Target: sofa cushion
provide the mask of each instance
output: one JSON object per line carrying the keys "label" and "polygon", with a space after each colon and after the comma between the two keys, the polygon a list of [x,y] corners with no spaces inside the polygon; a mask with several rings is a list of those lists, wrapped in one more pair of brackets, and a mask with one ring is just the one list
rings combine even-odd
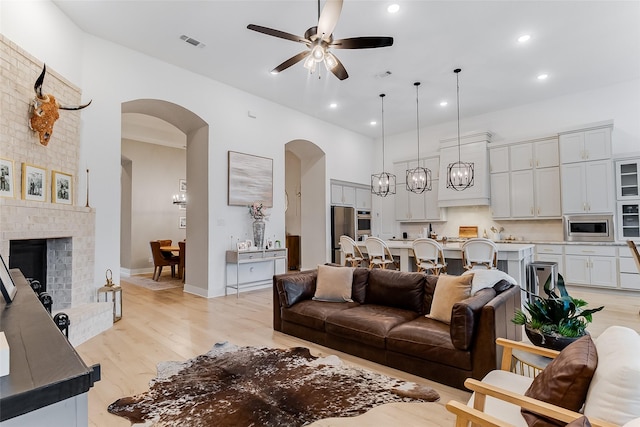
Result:
{"label": "sofa cushion", "polygon": [[[315,291],[317,273],[315,270],[309,272],[285,275],[278,284],[280,296],[281,296],[281,304],[285,307],[290,307],[300,301],[313,298]],[[282,288],[280,290],[280,284]],[[284,299],[282,297],[284,293]]]}
{"label": "sofa cushion", "polygon": [[365,301],[367,284],[368,284],[369,269],[360,267],[354,269],[353,275],[352,298],[354,301],[363,304]]}
{"label": "sofa cushion", "polygon": [[598,353],[598,366],[594,374],[585,402],[584,414],[589,417],[605,420],[620,426],[636,418],[640,418],[640,337],[637,332],[632,329],[620,326],[611,326],[599,335],[595,341],[595,345]]}
{"label": "sofa cushion", "polygon": [[337,267],[325,265],[318,265],[318,270],[316,284],[316,289],[313,298],[314,300],[334,302],[351,302],[353,274],[353,268],[345,267]]}
{"label": "sofa cushion", "polygon": [[316,301],[308,299],[301,301],[289,308],[283,308],[281,316],[283,321],[289,322],[297,324],[321,331],[325,331],[325,321],[327,317],[333,313],[359,306],[354,302],[342,302],[344,303]]}
{"label": "sofa cushion", "polygon": [[[525,393],[526,396],[550,403],[574,411],[579,411],[583,406],[592,377],[598,363],[598,357],[595,345],[590,336],[587,335],[575,341],[564,349],[560,353],[542,372],[535,377],[531,385]],[[538,415],[523,409],[522,414],[530,427],[564,426],[564,423]]]}
{"label": "sofa cushion", "polygon": [[457,350],[452,343],[449,326],[442,322],[428,318],[424,316],[420,316],[412,321],[396,326],[388,333],[387,342],[387,350],[405,354],[429,361],[445,364],[458,368],[468,370],[472,370],[471,351]]}
{"label": "sofa cushion", "polygon": [[408,310],[373,304],[366,304],[346,310],[329,314],[325,323],[325,332],[357,342],[383,349],[385,348],[385,340],[390,330],[397,325],[410,321],[419,315],[415,312]]}
{"label": "sofa cushion", "polygon": [[474,275],[456,276],[455,275],[439,275],[434,294],[430,312],[426,317],[441,321],[447,324],[451,322],[452,309],[455,303],[462,301],[470,296],[471,284]]}
{"label": "sofa cushion", "polygon": [[430,312],[432,304],[433,297],[437,283],[438,277],[437,275],[431,275],[429,274],[425,276],[424,296],[423,303],[423,312],[419,314],[425,314]]}
{"label": "sofa cushion", "polygon": [[506,281],[513,285],[517,285],[517,281],[513,277],[502,271],[495,269],[476,269],[464,271],[463,275],[474,274],[470,294],[475,295],[479,290],[492,287],[502,280]]}
{"label": "sofa cushion", "polygon": [[452,309],[450,328],[450,335],[454,347],[460,350],[470,350],[479,322],[481,312],[484,306],[496,296],[496,292],[491,288],[486,288],[480,290],[474,295],[462,301],[455,303]]}
{"label": "sofa cushion", "polygon": [[365,300],[365,304],[375,304],[414,311],[421,314],[423,305],[424,285],[425,275],[421,273],[409,272],[403,272],[392,270],[374,269],[369,272],[368,282]]}

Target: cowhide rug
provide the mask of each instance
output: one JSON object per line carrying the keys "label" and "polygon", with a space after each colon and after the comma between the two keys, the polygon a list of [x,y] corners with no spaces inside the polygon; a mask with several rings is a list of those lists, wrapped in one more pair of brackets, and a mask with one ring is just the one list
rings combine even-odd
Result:
{"label": "cowhide rug", "polygon": [[107,408],[109,412],[129,419],[133,424],[138,423],[149,426],[302,426],[323,418],[356,416],[378,405],[394,402],[431,402],[439,399],[438,393],[429,387],[388,377],[359,368],[346,366],[335,356],[320,358],[312,356],[307,348],[298,347],[285,350],[268,348],[240,347],[226,343],[216,345],[206,354],[184,362],[163,362],[158,365],[158,376],[150,381],[150,390],[139,395],[118,399]]}

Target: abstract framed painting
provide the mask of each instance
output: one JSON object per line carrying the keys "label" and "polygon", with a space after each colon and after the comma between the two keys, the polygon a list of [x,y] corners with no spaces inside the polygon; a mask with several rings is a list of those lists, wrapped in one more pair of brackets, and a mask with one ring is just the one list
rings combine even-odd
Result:
{"label": "abstract framed painting", "polygon": [[0,197],[5,197],[12,198],[15,196],[14,187],[15,183],[14,176],[14,162],[8,159],[0,158]]}
{"label": "abstract framed painting", "polygon": [[36,201],[46,201],[46,170],[40,167],[25,163],[22,164],[22,199]]}
{"label": "abstract framed painting", "polygon": [[230,151],[228,153],[228,205],[233,206],[247,206],[257,202],[262,204],[266,207],[273,207],[273,159],[259,156]]}
{"label": "abstract framed painting", "polygon": [[59,171],[54,170],[52,173],[52,202],[54,203],[71,205],[73,200],[72,191],[72,184],[73,176]]}

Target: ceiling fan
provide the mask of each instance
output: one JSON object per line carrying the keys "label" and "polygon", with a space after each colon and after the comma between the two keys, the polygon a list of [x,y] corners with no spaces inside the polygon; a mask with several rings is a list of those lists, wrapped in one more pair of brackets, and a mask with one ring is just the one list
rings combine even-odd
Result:
{"label": "ceiling fan", "polygon": [[327,69],[331,71],[338,79],[343,80],[349,77],[345,68],[338,58],[329,51],[330,48],[343,49],[361,49],[385,47],[393,45],[393,37],[375,36],[358,37],[335,40],[333,38],[333,31],[340,16],[343,0],[327,0],[320,13],[320,0],[318,0],[318,25],[307,29],[303,37],[298,36],[285,32],[253,24],[247,25],[248,29],[272,36],[305,44],[309,48],[288,59],[273,69],[271,73],[276,74],[305,59],[304,67],[311,72],[315,71],[318,63],[324,63]]}

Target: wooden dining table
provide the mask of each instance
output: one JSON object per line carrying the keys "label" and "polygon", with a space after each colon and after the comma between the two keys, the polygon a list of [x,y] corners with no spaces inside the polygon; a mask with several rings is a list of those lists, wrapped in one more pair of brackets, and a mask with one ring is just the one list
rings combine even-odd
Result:
{"label": "wooden dining table", "polygon": [[161,246],[160,249],[161,251],[166,252],[179,252],[179,246]]}

